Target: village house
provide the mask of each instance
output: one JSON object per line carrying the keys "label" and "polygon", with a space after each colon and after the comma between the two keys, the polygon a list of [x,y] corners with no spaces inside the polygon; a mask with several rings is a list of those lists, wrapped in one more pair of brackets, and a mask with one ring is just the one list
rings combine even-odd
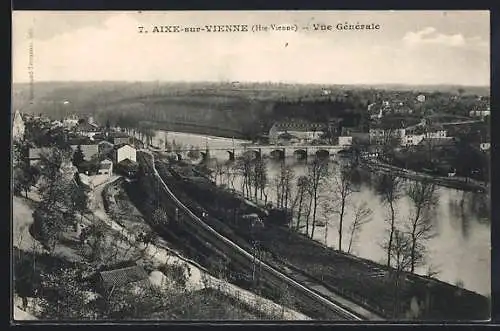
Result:
{"label": "village house", "polygon": [[130,145],[126,144],[122,144],[114,147],[113,156],[113,161],[116,165],[122,161],[127,159],[131,161],[136,162],[136,149]]}
{"label": "village house", "polygon": [[73,150],[73,153],[77,150],[78,146],[80,146],[84,156],[84,160],[88,161],[99,154],[99,146],[96,144],[91,144],[89,145],[71,145],[71,149]]}
{"label": "village house", "polygon": [[82,136],[86,136],[90,138],[91,138],[100,131],[100,129],[97,125],[92,123],[92,124],[85,121],[78,124],[75,128],[76,133]]}
{"label": "village house", "polygon": [[411,146],[418,145],[426,136],[425,129],[421,126],[417,125],[409,128],[406,128],[404,135],[401,140],[401,145],[404,146]]}
{"label": "village house", "polygon": [[140,266],[137,265],[123,268],[100,272],[97,285],[97,291],[109,298],[115,290],[126,289],[132,291],[135,287],[146,286],[150,285],[149,277],[146,271]]}
{"label": "village house", "polygon": [[353,137],[351,136],[340,136],[338,139],[338,144],[341,146],[351,146],[353,141]]}
{"label": "village house", "polygon": [[18,109],[16,110],[13,121],[12,132],[12,136],[14,140],[21,140],[24,138],[25,130],[25,124],[21,114]]}
{"label": "village house", "polygon": [[441,125],[437,124],[433,124],[433,125],[426,126],[425,135],[426,138],[431,138],[429,139],[437,138],[435,139],[443,138],[447,138],[448,131]]}
{"label": "village house", "polygon": [[30,165],[33,166],[37,164],[41,159],[43,155],[49,155],[52,150],[52,148],[48,147],[44,147],[42,148],[30,148],[28,154],[28,160]]}
{"label": "village house", "polygon": [[279,143],[283,140],[292,140],[299,143],[309,143],[320,138],[326,129],[326,125],[322,123],[313,123],[302,121],[292,121],[288,122],[280,122],[274,123],[269,132],[269,141],[271,144],[275,144]]}
{"label": "village house", "polygon": [[407,125],[405,121],[399,119],[395,121],[386,121],[378,122],[372,125],[369,130],[369,136],[371,144],[384,144],[388,142],[388,140],[393,139],[401,140],[404,138]]}
{"label": "village house", "polygon": [[130,136],[125,133],[121,132],[113,132],[115,133],[111,133],[109,139],[114,145],[126,144],[130,144]]}
{"label": "village house", "polygon": [[113,162],[110,160],[108,159],[104,159],[106,160],[101,161],[99,165],[98,175],[107,175],[111,176],[111,175],[113,171]]}

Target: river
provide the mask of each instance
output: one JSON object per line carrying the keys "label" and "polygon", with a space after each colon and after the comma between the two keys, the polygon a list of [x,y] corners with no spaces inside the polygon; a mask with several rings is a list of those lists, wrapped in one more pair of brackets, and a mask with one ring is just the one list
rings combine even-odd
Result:
{"label": "river", "polygon": [[[488,196],[475,193],[466,193],[457,190],[441,187],[437,187],[437,204],[434,216],[434,224],[433,229],[436,235],[425,243],[428,253],[425,265],[418,267],[416,273],[426,274],[429,269],[438,272],[434,277],[455,285],[459,284],[469,290],[485,295],[490,295],[491,291],[490,230],[490,224],[488,208],[483,205],[489,205]],[[381,202],[380,198],[370,185],[366,183],[362,183],[357,191],[353,193],[351,200],[352,206],[364,202],[372,211],[371,221],[362,226],[352,250],[352,254],[378,262],[385,263],[385,254],[380,244],[386,234],[386,220],[388,209]],[[158,131],[152,143],[159,146],[166,141],[182,144],[187,147],[192,146],[215,148],[227,147],[233,145],[237,146],[248,142],[240,140],[183,133]],[[327,245],[336,247],[338,237],[336,220],[334,216],[328,220],[328,228]],[[405,219],[410,213],[410,204],[407,197],[402,197],[397,204],[398,219]],[[284,161],[291,165],[297,178],[308,170],[303,161],[288,158]],[[269,182],[279,173],[280,164],[277,160],[267,162]],[[352,219],[352,207],[346,216],[343,249],[349,239],[348,228]],[[325,243],[325,226],[316,228],[314,239]],[[275,199],[276,195],[271,183],[268,195],[270,199]],[[237,189],[241,187],[240,179],[236,179],[234,185]],[[324,218],[324,213],[318,210],[319,219]]]}

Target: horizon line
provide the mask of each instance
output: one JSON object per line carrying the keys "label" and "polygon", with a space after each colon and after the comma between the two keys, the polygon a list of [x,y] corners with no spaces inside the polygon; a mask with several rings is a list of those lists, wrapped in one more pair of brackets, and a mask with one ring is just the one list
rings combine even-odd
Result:
{"label": "horizon line", "polygon": [[255,81],[233,80],[195,80],[191,81],[183,80],[40,80],[35,82],[25,81],[12,81],[12,85],[46,83],[126,83],[155,83],[186,84],[198,84],[202,83],[219,84],[271,84],[294,85],[310,85],[333,86],[374,86],[389,85],[412,86],[418,87],[419,86],[454,86],[465,87],[486,88],[490,89],[492,84],[482,85],[451,83],[410,83],[388,82],[366,83],[331,83],[309,82],[274,81]]}

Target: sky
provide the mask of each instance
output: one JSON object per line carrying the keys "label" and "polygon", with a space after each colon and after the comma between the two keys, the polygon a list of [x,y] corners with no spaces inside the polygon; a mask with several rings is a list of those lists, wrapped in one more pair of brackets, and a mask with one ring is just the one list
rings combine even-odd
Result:
{"label": "sky", "polygon": [[[335,84],[441,84],[490,86],[490,24],[488,11],[330,11],[208,12],[193,11],[185,12],[49,12],[13,11],[12,66],[14,83],[31,81],[29,67],[31,62],[34,81],[238,81]],[[213,33],[206,32],[152,33],[153,26],[178,25],[185,27],[204,26],[213,24],[240,24],[270,26],[271,24],[296,26],[298,31],[237,32]],[[336,29],[337,24],[379,24],[379,30],[341,31]],[[314,31],[313,24],[331,24],[333,31]],[[150,33],[139,33],[138,26],[144,26]]]}

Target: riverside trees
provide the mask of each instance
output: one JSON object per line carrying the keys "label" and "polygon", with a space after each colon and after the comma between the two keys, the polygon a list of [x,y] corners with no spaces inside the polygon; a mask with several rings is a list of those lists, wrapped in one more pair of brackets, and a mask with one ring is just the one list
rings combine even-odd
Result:
{"label": "riverside trees", "polygon": [[425,261],[426,245],[424,243],[434,236],[432,217],[433,208],[436,206],[436,189],[434,183],[427,181],[415,181],[407,188],[407,194],[412,204],[412,209],[406,225],[406,230],[409,236],[410,242],[410,272],[414,272],[416,267]]}
{"label": "riverside trees", "polygon": [[390,212],[388,220],[389,226],[388,231],[388,236],[387,241],[383,243],[383,246],[386,251],[387,259],[387,265],[391,267],[391,256],[392,247],[394,236],[396,229],[396,211],[397,201],[401,198],[402,188],[402,179],[392,174],[383,174],[378,178],[377,187],[377,192],[381,195],[381,199],[384,205],[388,206]]}

